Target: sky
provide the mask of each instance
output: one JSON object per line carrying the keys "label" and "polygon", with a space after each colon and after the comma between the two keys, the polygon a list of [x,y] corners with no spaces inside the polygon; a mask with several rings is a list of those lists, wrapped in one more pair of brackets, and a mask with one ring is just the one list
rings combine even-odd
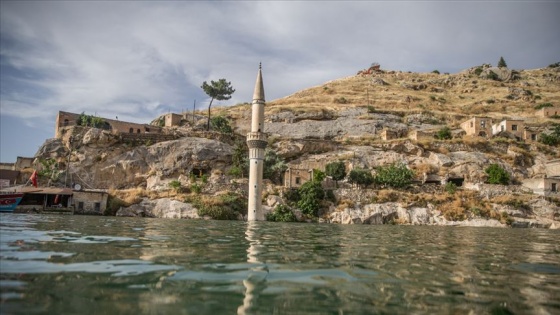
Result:
{"label": "sky", "polygon": [[210,100],[200,87],[202,82],[224,78],[237,90],[229,101],[214,101],[213,106],[228,106],[251,101],[258,67],[261,61],[266,100],[271,101],[332,80],[353,75],[377,61],[384,70],[423,72],[439,71],[453,73],[485,63],[496,65],[502,55],[510,68],[519,69],[541,68],[560,61],[560,1],[159,1],[1,1],[0,6],[0,162],[15,162],[17,156],[33,157],[45,140],[54,137],[56,115],[60,110],[146,124],[163,113],[191,110],[196,101],[196,109],[206,109]]}

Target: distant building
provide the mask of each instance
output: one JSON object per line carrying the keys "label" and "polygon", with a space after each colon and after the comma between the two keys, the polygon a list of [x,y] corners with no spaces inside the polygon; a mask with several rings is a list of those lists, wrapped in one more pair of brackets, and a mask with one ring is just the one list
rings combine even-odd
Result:
{"label": "distant building", "polygon": [[542,178],[526,179],[522,181],[522,185],[532,190],[534,194],[546,196],[546,197],[553,196],[557,197],[560,196],[559,192],[560,186],[560,177],[546,177]]}
{"label": "distant building", "polygon": [[524,131],[523,134],[523,140],[528,142],[532,142],[537,141],[540,139],[540,131],[534,128],[526,126]]}
{"label": "distant building", "polygon": [[164,126],[167,127],[176,126],[180,125],[180,123],[184,116],[182,115],[171,113],[169,113],[164,115]]}
{"label": "distant building", "polygon": [[519,141],[524,138],[524,120],[517,120],[505,119],[500,122],[496,124],[492,125],[492,135],[496,135],[502,132],[507,132],[514,136]]}
{"label": "distant building", "polygon": [[434,140],[434,136],[436,132],[432,130],[413,130],[408,134],[408,138],[412,140],[418,141],[425,140]]}
{"label": "distant building", "polygon": [[95,214],[102,215],[107,208],[108,198],[108,194],[106,190],[101,190],[86,189],[82,190],[73,192],[73,202],[74,208],[75,213],[84,214]]}
{"label": "distant building", "polygon": [[466,131],[465,132],[467,136],[478,136],[487,138],[491,137],[492,133],[492,119],[485,117],[474,117],[460,124],[461,128]]}
{"label": "distant building", "polygon": [[320,170],[324,172],[327,162],[325,161],[319,161],[310,160],[299,163],[290,163],[287,169],[284,174],[284,186],[288,188],[297,188],[309,181],[313,178],[313,170],[316,169]]}
{"label": "distant building", "polygon": [[560,116],[560,107],[556,106],[554,107],[545,107],[537,111],[537,116],[543,117],[547,117]]}
{"label": "distant building", "polygon": [[[161,133],[162,129],[161,127],[148,124],[141,124],[128,122],[112,119],[102,118],[104,123],[100,128],[102,129],[109,130],[114,133],[133,133],[137,134],[148,133]],[[55,138],[61,138],[66,127],[74,126],[78,125],[78,121],[81,114],[59,111],[56,119],[55,130]]]}
{"label": "distant building", "polygon": [[380,134],[382,139],[382,140],[386,141],[398,138],[398,134],[396,131],[387,129],[383,129]]}

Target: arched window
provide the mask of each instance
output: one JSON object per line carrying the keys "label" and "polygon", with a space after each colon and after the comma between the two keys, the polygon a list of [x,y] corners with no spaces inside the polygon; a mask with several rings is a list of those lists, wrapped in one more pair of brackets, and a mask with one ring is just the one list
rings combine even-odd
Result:
{"label": "arched window", "polygon": [[134,132],[133,128],[130,128],[129,131],[129,133],[133,133]]}
{"label": "arched window", "polygon": [[139,134],[141,132],[140,129],[137,129],[137,133]]}
{"label": "arched window", "polygon": [[64,121],[64,126],[68,126],[69,122],[68,118],[67,120],[66,118]]}

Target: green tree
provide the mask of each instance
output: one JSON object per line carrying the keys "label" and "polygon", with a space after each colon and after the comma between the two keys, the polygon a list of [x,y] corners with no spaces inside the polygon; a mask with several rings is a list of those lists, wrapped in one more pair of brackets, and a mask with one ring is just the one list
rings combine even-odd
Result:
{"label": "green tree", "polygon": [[346,172],[345,163],[341,161],[337,161],[339,162],[332,162],[326,165],[326,167],[325,171],[326,175],[331,177],[334,181],[335,179],[335,183],[337,186],[338,181],[344,179],[345,175],[346,177]]}
{"label": "green tree", "polygon": [[312,179],[313,181],[322,182],[326,176],[324,172],[318,169],[313,169],[313,177]]}
{"label": "green tree", "polygon": [[324,200],[325,193],[322,187],[320,182],[316,181],[308,181],[298,188],[299,197],[300,197],[297,203],[298,208],[305,214],[312,217],[317,217],[320,207],[320,203],[323,198]]}
{"label": "green tree", "polygon": [[503,68],[501,67],[507,68],[507,65],[503,57],[500,57],[500,59],[498,63],[498,67],[501,68]]}
{"label": "green tree", "polygon": [[231,85],[231,83],[222,78],[217,81],[211,81],[209,85],[205,80],[201,87],[204,91],[211,99],[208,108],[208,115],[207,130],[211,130],[210,129],[211,106],[214,99],[219,100],[230,100],[231,96],[235,91]]}
{"label": "green tree", "polygon": [[495,184],[508,185],[509,183],[510,177],[506,170],[497,164],[492,164],[484,170],[488,176],[488,180],[486,181],[490,184]]}
{"label": "green tree", "polygon": [[374,182],[374,179],[370,171],[365,169],[356,168],[352,170],[351,170],[348,175],[350,183],[354,184],[354,183],[360,186],[366,187],[370,185]]}
{"label": "green tree", "polygon": [[230,174],[234,176],[238,176],[242,177],[248,174],[249,167],[248,150],[246,143],[242,141],[236,141],[233,148],[232,161],[233,166],[231,170],[230,169]]}
{"label": "green tree", "polygon": [[402,188],[406,187],[410,184],[414,174],[412,170],[408,169],[407,166],[402,163],[394,163],[387,166],[380,167],[377,169],[377,173],[374,179],[375,183],[384,186],[395,188]]}
{"label": "green tree", "polygon": [[233,130],[228,120],[225,118],[221,116],[216,116],[218,117],[212,117],[210,122],[211,126],[212,129],[226,134],[233,134]]}
{"label": "green tree", "polygon": [[441,140],[452,139],[452,135],[451,131],[449,127],[445,126],[437,132],[436,137],[437,139]]}
{"label": "green tree", "polygon": [[273,149],[268,148],[265,150],[264,163],[263,174],[263,178],[268,179],[277,184],[282,184],[283,175],[287,168],[285,161],[279,156],[276,153]]}

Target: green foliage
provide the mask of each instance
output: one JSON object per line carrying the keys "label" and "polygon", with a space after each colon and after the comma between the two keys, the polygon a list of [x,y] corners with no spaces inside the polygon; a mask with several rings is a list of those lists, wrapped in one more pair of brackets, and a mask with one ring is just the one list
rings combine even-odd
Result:
{"label": "green foliage", "polygon": [[402,188],[406,187],[410,184],[414,174],[414,172],[401,163],[395,163],[384,167],[380,167],[377,169],[377,173],[374,179],[375,183],[379,185],[384,186],[395,188]]}
{"label": "green foliage", "polygon": [[492,80],[499,81],[499,76],[494,72],[493,71],[489,70],[487,76],[486,74],[486,79],[490,79]]}
{"label": "green foliage", "polygon": [[356,184],[363,187],[366,187],[370,185],[374,182],[374,179],[370,171],[365,169],[356,168],[352,170],[351,170],[349,174],[348,175],[349,182],[352,184]]}
{"label": "green foliage", "polygon": [[212,129],[226,134],[233,134],[233,130],[228,120],[225,118],[221,116],[216,116],[218,117],[212,117],[211,120],[210,124]]}
{"label": "green foliage", "polygon": [[49,158],[45,159],[41,159],[38,161],[42,164],[42,169],[38,171],[38,175],[42,177],[45,177],[55,181],[58,180],[59,177],[62,171],[60,170],[59,169],[59,165],[57,161],[53,158]]}
{"label": "green foliage", "polygon": [[314,169],[313,172],[313,177],[312,179],[313,181],[322,182],[326,176],[325,173],[318,169]]}
{"label": "green foliage", "polygon": [[199,207],[197,212],[200,217],[208,216],[215,220],[233,220],[237,219],[237,214],[229,209],[229,208],[218,205],[211,205],[209,206],[200,208]]}
{"label": "green foliage", "polygon": [[325,193],[320,182],[314,181],[310,181],[303,184],[298,190],[300,198],[297,204],[298,208],[302,210],[302,213],[312,217],[317,217],[320,206],[320,201],[324,199]]}
{"label": "green foliage", "polygon": [[368,105],[367,108],[367,112],[370,113],[375,113],[375,111],[376,111],[374,106]]}
{"label": "green foliage", "polygon": [[544,144],[551,146],[556,146],[560,144],[560,125],[556,124],[553,130],[550,134],[541,133],[539,137],[539,141]]}
{"label": "green foliage", "polygon": [[190,190],[194,193],[199,195],[202,190],[202,186],[198,185],[197,183],[193,183],[192,185],[191,183]]}
{"label": "green foliage", "polygon": [[442,140],[452,139],[452,135],[451,131],[449,127],[445,126],[437,132],[436,137],[437,139]]}
{"label": "green foliage", "polygon": [[160,117],[158,120],[157,125],[160,127],[164,127],[165,125],[165,119],[164,117]]}
{"label": "green foliage", "polygon": [[439,74],[441,73],[436,69],[437,70],[433,70],[432,73]]}
{"label": "green foliage", "polygon": [[78,125],[86,127],[87,126],[91,127],[96,128],[110,129],[110,125],[104,121],[104,119],[100,117],[98,117],[91,115],[86,115],[83,111],[78,117],[76,122],[77,124]]}
{"label": "green foliage", "polygon": [[537,105],[533,108],[536,110],[539,110],[543,108],[549,107],[553,107],[553,104],[551,103],[542,103]]}
{"label": "green foliage", "polygon": [[198,209],[198,215],[202,217],[204,216],[208,216],[215,220],[236,220],[240,214],[245,215],[247,211],[247,204],[246,199],[239,195],[232,193],[228,193],[213,199],[202,201],[199,196],[185,202],[192,202],[194,206]]}
{"label": "green foliage", "polygon": [[233,166],[229,169],[228,174],[228,175],[232,176],[236,178],[238,178],[242,176],[242,171],[239,167],[235,166]]}
{"label": "green foliage", "polygon": [[340,98],[335,98],[334,101],[335,103],[342,104],[347,104],[348,102],[348,100],[344,97],[338,97]]}
{"label": "green foliage", "polygon": [[208,176],[207,174],[203,174],[201,177],[201,179],[202,183],[206,184],[208,181]]}
{"label": "green foliage", "polygon": [[205,80],[201,87],[204,91],[211,99],[208,108],[208,115],[207,130],[210,130],[211,106],[214,99],[219,100],[230,100],[231,96],[235,91],[231,85],[231,82],[225,81],[227,80],[223,78],[216,81],[211,80],[209,85]]}
{"label": "green foliage", "polygon": [[267,213],[266,218],[267,221],[282,222],[295,222],[298,220],[297,219],[293,212],[287,206],[279,204],[276,208],[275,208],[273,212],[271,212]]}
{"label": "green foliage", "polygon": [[284,192],[284,197],[290,202],[296,204],[300,199],[300,197],[299,190],[295,189],[289,189]]}
{"label": "green foliage", "polygon": [[492,164],[484,170],[488,176],[488,180],[486,181],[490,184],[495,184],[508,185],[509,183],[510,177],[506,170],[497,164]]}
{"label": "green foliage", "polygon": [[479,75],[483,72],[483,68],[481,67],[477,67],[474,72],[477,76],[481,76]]}
{"label": "green foliage", "polygon": [[346,175],[346,172],[345,163],[341,161],[337,161],[339,162],[332,162],[326,165],[325,171],[326,175],[331,177],[335,181],[336,185],[338,181],[344,179]]}
{"label": "green foliage", "polygon": [[445,191],[449,194],[453,195],[456,191],[457,190],[457,186],[456,184],[452,182],[448,182],[444,187]]}
{"label": "green foliage", "polygon": [[181,182],[178,181],[178,180],[174,180],[170,182],[169,183],[169,187],[173,189],[175,191],[179,191],[181,188]]}
{"label": "green foliage", "polygon": [[327,190],[326,193],[326,199],[334,203],[335,201],[336,203],[336,196],[334,195],[334,191],[332,190]]}
{"label": "green foliage", "polygon": [[230,171],[230,175],[240,177],[244,176],[248,174],[249,168],[248,148],[245,142],[240,141],[236,141],[233,149],[232,160],[233,167]]}
{"label": "green foliage", "polygon": [[507,68],[507,65],[503,57],[500,57],[500,59],[498,63],[498,67],[501,68],[503,68],[501,67]]}
{"label": "green foliage", "polygon": [[556,63],[551,64],[547,67],[551,68],[555,68],[560,67],[560,62],[556,62]]}
{"label": "green foliage", "polygon": [[278,155],[276,153],[273,149],[267,148],[265,151],[264,161],[263,178],[268,179],[277,184],[281,184],[283,179],[283,175],[287,168],[285,161]]}

